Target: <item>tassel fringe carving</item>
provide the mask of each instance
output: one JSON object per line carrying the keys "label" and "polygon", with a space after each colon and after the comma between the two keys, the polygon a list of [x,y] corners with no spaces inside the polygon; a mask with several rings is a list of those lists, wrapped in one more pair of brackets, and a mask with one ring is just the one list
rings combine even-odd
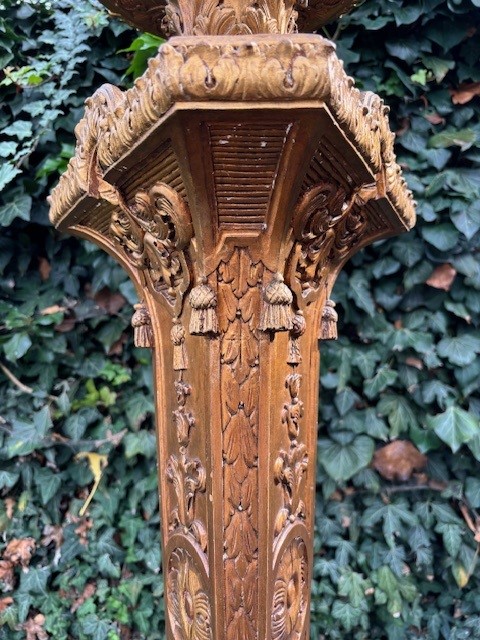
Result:
{"label": "tassel fringe carving", "polygon": [[193,288],[190,294],[189,299],[192,311],[191,314],[189,329],[192,335],[201,335],[212,334],[214,335],[218,333],[218,321],[216,313],[217,299],[215,291],[205,282]]}
{"label": "tassel fringe carving", "polygon": [[335,310],[335,303],[331,299],[326,300],[321,319],[321,323],[319,339],[322,340],[336,340],[338,337],[337,323],[338,319],[338,314]]}
{"label": "tassel fringe carving", "polygon": [[292,329],[293,325],[293,313],[291,307],[293,300],[293,294],[283,280],[283,276],[279,273],[277,273],[263,291],[263,302],[260,323],[260,330],[265,331],[288,331]]}
{"label": "tassel fringe carving", "polygon": [[135,305],[134,306],[135,311],[132,317],[131,323],[134,330],[134,343],[136,347],[151,348],[154,346],[153,333],[149,311],[143,302]]}
{"label": "tassel fringe carving", "polygon": [[287,364],[294,365],[300,364],[302,360],[299,343],[299,337],[304,334],[306,327],[306,322],[302,312],[298,311],[294,317],[292,322],[293,326],[290,332],[288,347],[288,355]]}
{"label": "tassel fringe carving", "polygon": [[178,320],[174,320],[174,324],[171,330],[171,339],[174,347],[173,350],[173,369],[177,371],[188,370],[188,361],[185,343],[185,336],[186,338],[185,330]]}

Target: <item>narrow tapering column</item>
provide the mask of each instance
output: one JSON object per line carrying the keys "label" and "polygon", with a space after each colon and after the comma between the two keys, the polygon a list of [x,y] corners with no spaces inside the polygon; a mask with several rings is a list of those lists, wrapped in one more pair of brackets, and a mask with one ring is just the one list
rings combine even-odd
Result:
{"label": "narrow tapering column", "polygon": [[[164,571],[168,637],[177,640],[306,640],[308,636],[314,511],[320,339],[335,339],[337,314],[329,294],[344,262],[363,245],[409,228],[414,222],[413,202],[395,162],[385,106],[375,94],[358,92],[336,57],[333,45],[319,36],[251,33],[257,24],[257,31],[292,31],[297,11],[285,2],[272,2],[269,10],[257,3],[224,2],[208,15],[188,12],[180,1],[157,6],[157,23],[192,35],[176,37],[163,47],[134,88],[124,93],[104,85],[87,104],[86,115],[77,128],[77,153],[52,196],[51,219],[58,227],[96,242],[120,262],[134,281],[141,300],[132,319],[138,346],[153,345]],[[238,35],[198,36],[222,30]],[[121,13],[124,2],[110,2]]]}

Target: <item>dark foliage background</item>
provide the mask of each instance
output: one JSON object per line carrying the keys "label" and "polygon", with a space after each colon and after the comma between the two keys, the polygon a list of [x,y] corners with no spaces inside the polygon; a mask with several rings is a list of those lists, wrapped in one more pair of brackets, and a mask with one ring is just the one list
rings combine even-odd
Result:
{"label": "dark foliage background", "polygon": [[[335,291],[341,317],[340,341],[323,347],[318,504],[312,638],[347,639],[480,639],[480,518],[480,356],[480,0],[370,0],[327,30],[359,86],[380,93],[392,107],[391,124],[398,131],[397,152],[419,204],[417,228],[407,235],[377,244],[356,256],[338,280]],[[134,294],[121,269],[95,247],[55,233],[48,224],[45,198],[73,151],[73,128],[81,116],[83,100],[105,81],[127,86],[159,43],[114,21],[94,2],[69,0],[17,2],[0,1],[0,226],[0,588],[0,640],[163,639],[163,612],[149,354],[133,348],[129,323]],[[104,474],[84,516],[80,511],[102,469]],[[409,440],[417,449],[398,444]]]}

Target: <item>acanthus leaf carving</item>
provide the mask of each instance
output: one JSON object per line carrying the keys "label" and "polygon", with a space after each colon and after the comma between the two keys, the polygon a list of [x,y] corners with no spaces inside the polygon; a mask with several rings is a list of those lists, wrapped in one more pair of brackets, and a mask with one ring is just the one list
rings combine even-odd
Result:
{"label": "acanthus leaf carving", "polygon": [[287,428],[287,432],[291,443],[288,451],[281,450],[274,464],[274,481],[281,486],[283,494],[283,507],[279,510],[275,523],[275,535],[278,536],[287,524],[299,519],[305,519],[305,505],[302,499],[302,481],[308,466],[308,457],[306,445],[298,441],[300,430],[300,421],[303,415],[303,403],[299,398],[301,375],[297,373],[292,373],[287,376],[285,384],[289,392],[290,401],[284,405],[282,413],[282,422]]}
{"label": "acanthus leaf carving", "polygon": [[368,220],[362,208],[371,199],[376,197],[378,192],[375,184],[362,186],[348,195],[344,188],[332,182],[323,181],[312,187],[303,194],[295,208],[292,221],[293,245],[287,270],[287,280],[297,295],[297,304],[302,305],[308,304],[315,300],[328,285],[327,278],[332,272],[332,266],[338,266],[358,245],[368,226]]}
{"label": "acanthus leaf carving", "polygon": [[157,183],[148,192],[138,191],[135,196],[133,206],[128,206],[121,198],[119,207],[113,214],[110,229],[111,236],[116,244],[122,248],[127,258],[134,266],[145,274],[147,283],[152,291],[166,300],[176,315],[180,314],[185,293],[191,283],[191,274],[186,251],[193,236],[193,230],[190,213],[186,204],[177,192],[164,183]]}
{"label": "acanthus leaf carving", "polygon": [[196,493],[206,491],[206,472],[199,458],[191,458],[187,456],[185,448],[181,447],[179,456],[171,455],[168,461],[166,471],[167,479],[173,484],[177,499],[177,504],[171,511],[169,524],[171,532],[180,527],[184,529],[184,533],[191,533],[205,552],[207,544],[207,535],[204,525],[195,516]]}

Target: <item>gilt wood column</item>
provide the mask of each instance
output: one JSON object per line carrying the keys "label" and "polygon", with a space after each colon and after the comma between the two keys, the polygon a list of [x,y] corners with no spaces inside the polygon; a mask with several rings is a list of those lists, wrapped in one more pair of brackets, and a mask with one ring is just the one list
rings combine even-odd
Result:
{"label": "gilt wood column", "polygon": [[85,116],[76,129],[77,151],[51,198],[51,220],[57,227],[97,243],[121,263],[135,283],[141,303],[133,316],[137,345],[153,347],[163,558],[168,638],[176,640],[308,640],[312,566],[319,373],[319,339],[334,337],[336,313],[328,297],[343,263],[362,246],[412,227],[415,206],[396,165],[385,105],[375,94],[358,92],[337,58],[334,45],[318,35],[296,34],[297,28],[313,29],[354,3],[334,0],[296,7],[286,0],[167,1],[154,3],[105,0],[106,6],[143,29],[173,35],[150,63],[147,72],[126,92],[105,84],[87,102]]}

